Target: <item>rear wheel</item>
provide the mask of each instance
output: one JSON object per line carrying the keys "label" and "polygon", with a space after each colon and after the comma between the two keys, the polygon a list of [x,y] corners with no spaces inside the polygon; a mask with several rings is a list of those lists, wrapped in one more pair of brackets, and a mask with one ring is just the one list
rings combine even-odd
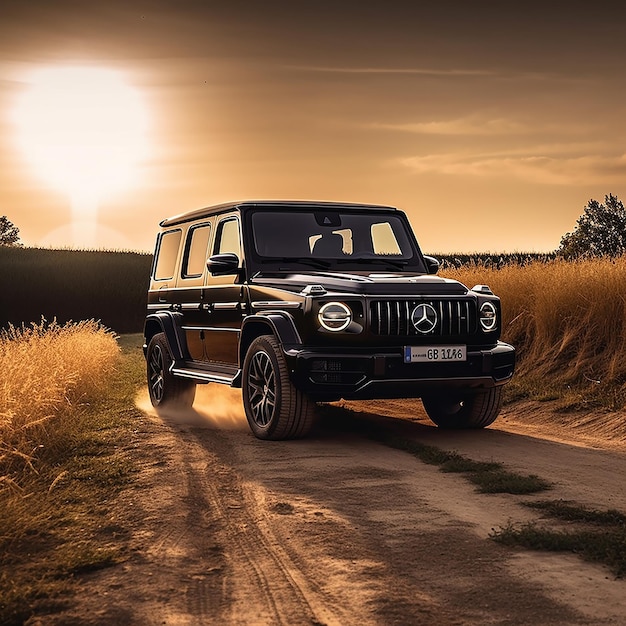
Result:
{"label": "rear wheel", "polygon": [[444,428],[466,429],[475,428],[485,428],[495,421],[500,411],[502,403],[502,387],[494,387],[480,392],[467,392],[461,396],[450,396],[442,394],[423,397],[422,402],[429,417],[437,426]]}
{"label": "rear wheel", "polygon": [[274,336],[264,335],[255,339],[250,346],[245,357],[243,369],[243,402],[248,423],[255,436],[261,439],[278,440],[304,437],[313,427],[315,404],[304,394],[293,386],[289,378],[287,364],[279,344]]}
{"label": "rear wheel", "polygon": [[147,376],[150,399],[153,406],[157,408],[188,408],[192,406],[195,396],[196,384],[192,381],[175,377],[170,372],[170,367],[173,361],[164,333],[157,333],[149,342],[146,355],[147,365]]}

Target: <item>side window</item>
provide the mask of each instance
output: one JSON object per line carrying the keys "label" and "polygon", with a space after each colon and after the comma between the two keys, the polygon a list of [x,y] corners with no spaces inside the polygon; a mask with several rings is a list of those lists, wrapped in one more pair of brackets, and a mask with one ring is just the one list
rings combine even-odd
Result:
{"label": "side window", "polygon": [[154,280],[169,280],[174,277],[175,267],[182,235],[182,230],[176,230],[163,233],[160,237],[157,253],[154,275]]}
{"label": "side window", "polygon": [[185,257],[183,262],[182,275],[185,278],[199,277],[203,274],[206,264],[211,228],[211,224],[203,224],[191,228],[188,233]]}
{"label": "side window", "polygon": [[239,230],[239,224],[237,218],[229,218],[219,223],[214,249],[214,254],[229,253],[235,253],[241,260],[241,250]]}

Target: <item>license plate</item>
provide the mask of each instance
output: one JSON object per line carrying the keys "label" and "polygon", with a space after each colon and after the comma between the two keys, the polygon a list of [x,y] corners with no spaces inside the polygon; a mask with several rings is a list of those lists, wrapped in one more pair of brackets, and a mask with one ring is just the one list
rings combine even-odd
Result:
{"label": "license plate", "polygon": [[457,345],[453,346],[405,346],[404,359],[405,363],[426,362],[453,362],[466,361],[467,356],[465,345]]}

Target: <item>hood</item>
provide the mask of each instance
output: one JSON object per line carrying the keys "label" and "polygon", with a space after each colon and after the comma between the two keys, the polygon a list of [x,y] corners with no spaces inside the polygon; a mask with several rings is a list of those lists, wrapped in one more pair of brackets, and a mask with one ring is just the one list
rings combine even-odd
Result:
{"label": "hood", "polygon": [[403,273],[358,273],[316,272],[311,274],[305,273],[271,274],[258,276],[250,282],[255,285],[280,289],[298,293],[309,285],[321,285],[330,293],[334,292],[370,295],[463,295],[468,292],[467,287],[457,281],[430,275],[414,275]]}

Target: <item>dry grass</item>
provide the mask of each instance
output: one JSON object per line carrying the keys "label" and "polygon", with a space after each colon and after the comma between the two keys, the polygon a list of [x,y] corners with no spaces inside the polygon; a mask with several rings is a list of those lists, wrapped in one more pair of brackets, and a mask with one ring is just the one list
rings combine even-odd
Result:
{"label": "dry grass", "polygon": [[[72,579],[79,574],[121,562],[126,558],[131,530],[124,526],[114,505],[117,495],[131,483],[138,466],[137,449],[143,414],[133,406],[139,386],[145,385],[145,362],[141,349],[142,335],[119,337],[121,355],[112,335],[92,321],[60,328],[56,325],[12,332],[1,337],[1,358],[10,364],[12,377],[30,375],[30,385],[15,384],[10,394],[12,419],[2,421],[3,431],[4,460],[0,466],[0,523],[0,624],[9,626],[25,624],[33,615],[40,616],[33,623],[49,623],[48,616],[64,605],[75,587]],[[41,398],[44,404],[38,410],[34,402],[18,403],[16,388],[26,399]],[[3,378],[4,394],[11,386]],[[12,362],[18,355],[25,363]],[[17,427],[18,415],[24,427]],[[8,415],[5,404],[0,409]]]}
{"label": "dry grass", "polygon": [[119,349],[112,333],[93,321],[84,321],[61,326],[54,322],[19,328],[12,327],[0,333],[0,369],[2,376],[0,383],[0,487],[17,483],[9,477],[25,467],[32,467],[32,461],[43,442],[53,420],[69,416],[84,403],[95,397],[118,355]]}
{"label": "dry grass", "polygon": [[501,297],[503,306],[503,339],[515,345],[518,351],[518,372],[523,376],[536,380],[549,378],[550,384],[556,387],[573,386],[584,388],[593,395],[601,394],[610,396],[606,406],[619,409],[626,401],[626,257],[614,259],[593,259],[573,262],[560,260],[531,263],[525,266],[508,265],[498,269],[478,265],[442,270],[441,275],[459,280],[471,288],[476,283],[487,284]]}

